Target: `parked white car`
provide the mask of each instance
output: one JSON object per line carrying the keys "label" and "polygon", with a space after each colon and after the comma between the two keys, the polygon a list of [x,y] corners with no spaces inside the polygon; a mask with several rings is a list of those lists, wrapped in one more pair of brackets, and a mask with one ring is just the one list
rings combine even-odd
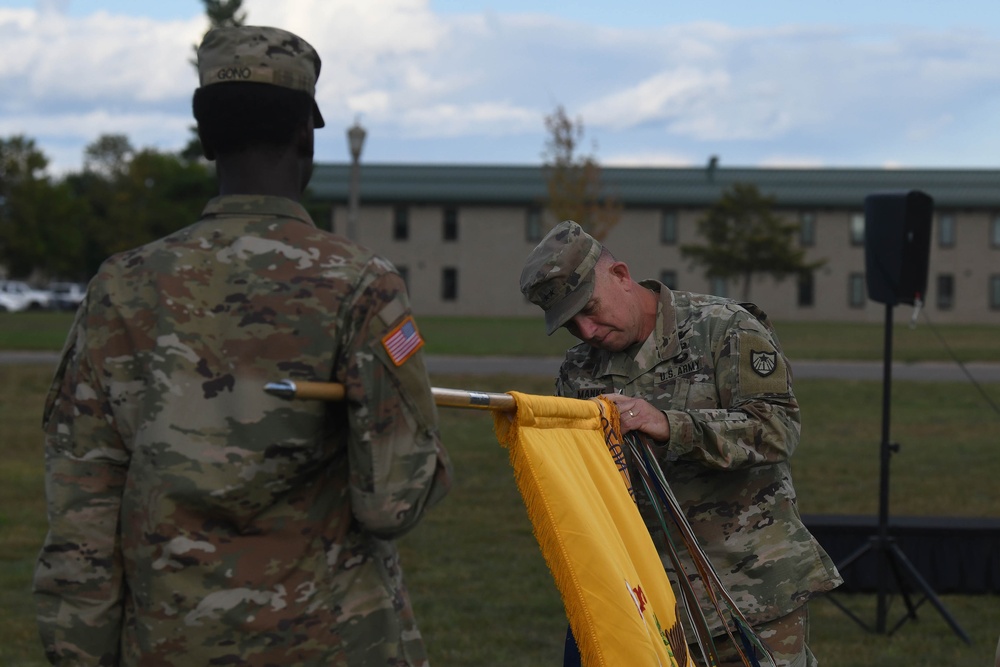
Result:
{"label": "parked white car", "polygon": [[51,295],[51,307],[61,310],[75,310],[81,303],[86,293],[86,285],[80,283],[68,282],[55,282],[48,285],[48,290]]}
{"label": "parked white car", "polygon": [[5,310],[13,312],[28,310],[39,310],[51,308],[52,300],[50,294],[46,291],[34,289],[23,281],[0,281],[0,305]]}
{"label": "parked white car", "polygon": [[21,308],[21,303],[20,299],[13,295],[2,292],[0,292],[0,312],[13,312]]}

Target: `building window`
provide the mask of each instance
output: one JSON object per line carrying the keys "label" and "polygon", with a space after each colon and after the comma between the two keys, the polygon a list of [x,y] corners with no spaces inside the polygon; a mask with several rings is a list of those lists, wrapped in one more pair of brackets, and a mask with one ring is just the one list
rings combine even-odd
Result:
{"label": "building window", "polygon": [[939,217],[938,234],[939,247],[954,247],[956,240],[956,220],[954,215],[948,214],[944,214]]}
{"label": "building window", "polygon": [[710,277],[710,294],[722,297],[727,297],[727,280],[722,277]]}
{"label": "building window", "polygon": [[458,280],[457,269],[452,267],[447,267],[442,269],[442,300],[447,301],[453,301],[457,300],[458,288]]}
{"label": "building window", "polygon": [[542,213],[540,209],[535,207],[531,207],[526,210],[525,223],[525,237],[527,241],[537,243],[543,238],[542,229]]}
{"label": "building window", "polygon": [[800,229],[800,245],[803,247],[810,247],[815,245],[815,235],[816,215],[812,212],[804,212],[799,215]]}
{"label": "building window", "polygon": [[660,282],[670,289],[675,291],[677,288],[677,272],[674,270],[662,270],[660,273]]}
{"label": "building window", "polygon": [[852,213],[850,219],[850,242],[852,246],[859,246],[864,245],[865,217],[863,213]]}
{"label": "building window", "polygon": [[396,266],[397,271],[402,279],[406,288],[409,293],[410,288],[409,281],[409,272],[407,266]]}
{"label": "building window", "polygon": [[405,206],[397,206],[394,208],[393,231],[393,239],[397,241],[404,241],[409,239],[409,223],[408,208]]}
{"label": "building window", "polygon": [[990,276],[989,295],[990,302],[989,303],[991,309],[1000,310],[1000,274],[995,274]]}
{"label": "building window", "polygon": [[660,221],[660,243],[667,245],[675,245],[678,240],[678,216],[676,211],[662,211]]}
{"label": "building window", "polygon": [[798,303],[798,307],[810,307],[814,305],[815,284],[813,272],[807,271],[799,274],[797,285]]}
{"label": "building window", "polygon": [[458,238],[458,212],[456,208],[450,207],[443,210],[443,240],[448,241],[456,241]]}
{"label": "building window", "polygon": [[1000,248],[1000,214],[991,220],[990,237],[991,246],[995,248]]}
{"label": "building window", "polygon": [[863,273],[852,273],[849,275],[848,296],[848,303],[851,308],[862,308],[865,304],[865,278]]}
{"label": "building window", "polygon": [[939,274],[937,277],[937,307],[941,310],[951,310],[954,304],[954,278],[952,274]]}

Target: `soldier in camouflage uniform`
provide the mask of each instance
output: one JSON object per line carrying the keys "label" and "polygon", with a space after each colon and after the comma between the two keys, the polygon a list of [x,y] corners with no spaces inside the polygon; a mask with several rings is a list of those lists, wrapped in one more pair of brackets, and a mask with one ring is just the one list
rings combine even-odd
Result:
{"label": "soldier in camouflage uniform", "polygon": [[[451,466],[440,441],[435,407],[404,283],[390,263],[345,238],[317,229],[299,201],[312,169],[313,128],[324,125],[313,96],[321,61],[309,43],[275,28],[245,27],[211,31],[199,49],[200,86],[193,103],[206,156],[218,162],[220,195],[208,203],[200,220],[179,232],[105,261],[73,323],[44,411],[49,531],[33,579],[42,641],[53,665],[427,665],[426,654],[413,615],[393,540],[411,529],[450,487]],[[283,378],[344,383],[347,397],[343,403],[288,402],[263,392],[266,382]]]}
{"label": "soldier in camouflage uniform", "polygon": [[[791,371],[767,318],[758,307],[713,296],[673,291],[656,281],[634,282],[627,268],[571,220],[558,224],[528,256],[521,277],[521,291],[544,310],[548,334],[563,326],[583,342],[568,351],[555,386],[560,396],[583,398],[606,394],[619,407],[623,432],[636,430],[651,436],[669,482],[700,542],[737,604],[782,665],[816,665],[808,646],[807,600],[838,585],[842,581],[832,561],[803,524],[798,513],[789,462],[800,436],[799,407],[791,387]],[[722,660],[742,665],[707,597],[702,594],[704,611],[722,648]],[[653,535],[662,544],[659,524],[647,501],[639,506]],[[688,558],[685,571],[695,572]]]}

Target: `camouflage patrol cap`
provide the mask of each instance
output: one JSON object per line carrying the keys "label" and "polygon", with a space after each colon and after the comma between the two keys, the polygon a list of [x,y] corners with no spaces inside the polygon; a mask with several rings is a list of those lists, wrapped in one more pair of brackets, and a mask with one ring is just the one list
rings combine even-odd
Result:
{"label": "camouflage patrol cap", "polygon": [[222,83],[241,82],[265,83],[304,92],[313,98],[314,127],[322,128],[325,122],[315,101],[315,89],[321,66],[321,60],[314,48],[303,39],[287,31],[272,27],[240,26],[213,29],[206,34],[197,52],[200,87]]}
{"label": "camouflage patrol cap", "polygon": [[529,300],[544,309],[547,332],[550,335],[572,318],[587,304],[593,292],[594,284],[594,268],[603,248],[600,243],[584,231],[580,225],[567,219],[554,227],[531,252],[525,262],[520,279],[520,289]]}

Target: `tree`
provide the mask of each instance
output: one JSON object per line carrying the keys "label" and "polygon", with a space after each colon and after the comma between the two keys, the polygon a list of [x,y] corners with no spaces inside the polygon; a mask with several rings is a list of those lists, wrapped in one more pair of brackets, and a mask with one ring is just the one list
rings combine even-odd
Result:
{"label": "tree", "polygon": [[215,192],[215,184],[207,167],[197,162],[188,162],[178,155],[148,149],[134,150],[126,138],[120,135],[104,135],[87,147],[84,171],[67,179],[75,195],[88,206],[85,226],[84,268],[91,276],[105,258],[115,253],[141,245],[186,226],[197,219],[205,203]]}
{"label": "tree", "polygon": [[18,135],[6,140],[0,140],[0,194],[7,196],[11,188],[26,180],[38,178],[48,165],[48,160],[45,156],[36,146],[34,140],[27,138],[22,135]]}
{"label": "tree", "polygon": [[102,135],[84,149],[84,166],[85,170],[98,174],[109,180],[117,179],[124,174],[127,169],[129,161],[135,151],[126,135],[119,134]]}
{"label": "tree", "polygon": [[818,268],[824,261],[809,263],[805,261],[805,251],[794,243],[798,224],[786,222],[771,211],[775,198],[763,196],[754,184],[736,183],[724,191],[719,201],[712,205],[698,223],[699,234],[706,240],[704,245],[690,244],[681,246],[681,253],[698,265],[704,266],[709,277],[729,279],[742,278],[742,298],[748,301],[753,274],[769,274],[779,281],[790,275],[800,275]]}
{"label": "tree", "polygon": [[39,270],[55,275],[71,277],[75,259],[79,258],[82,245],[80,220],[82,209],[73,199],[71,191],[62,183],[53,183],[45,173],[49,161],[31,139],[19,135],[0,141],[0,261],[13,277],[27,277]]}
{"label": "tree", "polygon": [[570,120],[561,104],[553,114],[546,116],[545,125],[549,135],[543,155],[547,187],[547,207],[556,220],[574,220],[596,239],[602,240],[619,221],[621,217],[622,207],[614,197],[603,193],[600,167],[593,155],[579,155],[577,150],[584,135],[582,119]]}
{"label": "tree", "polygon": [[241,11],[242,7],[242,0],[203,0],[206,14],[213,28],[220,27],[236,27],[245,25],[247,15],[245,11]]}
{"label": "tree", "polygon": [[180,156],[151,149],[135,150],[125,135],[102,135],[84,149],[84,169],[55,183],[44,173],[49,161],[31,139],[20,136],[0,140],[0,262],[14,278],[35,275],[85,281],[95,273],[102,261],[113,254],[151,241],[193,223],[216,190],[213,175],[204,164],[184,161]]}

